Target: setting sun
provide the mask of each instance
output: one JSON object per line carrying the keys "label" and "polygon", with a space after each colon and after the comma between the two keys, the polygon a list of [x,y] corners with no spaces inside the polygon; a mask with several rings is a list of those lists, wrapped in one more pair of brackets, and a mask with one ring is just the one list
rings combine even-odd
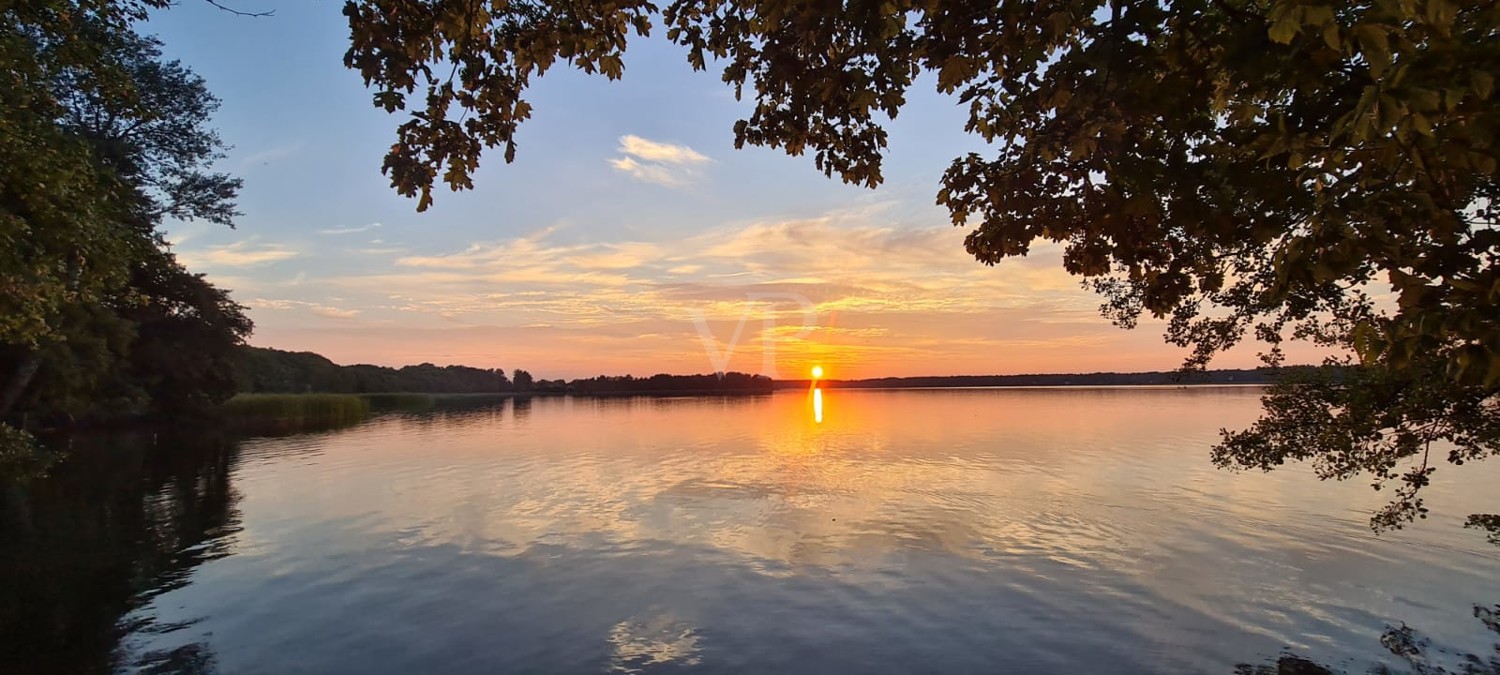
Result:
{"label": "setting sun", "polygon": [[811,370],[811,374],[814,379],[818,379],[822,377],[824,372],[822,366],[814,366]]}

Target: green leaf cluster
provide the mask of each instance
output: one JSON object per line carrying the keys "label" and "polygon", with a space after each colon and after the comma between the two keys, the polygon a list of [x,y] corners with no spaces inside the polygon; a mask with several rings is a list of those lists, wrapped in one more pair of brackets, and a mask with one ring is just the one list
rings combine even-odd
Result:
{"label": "green leaf cluster", "polygon": [[233,394],[232,351],[250,331],[249,321],[224,292],[185,270],[168,250],[157,229],[168,219],[198,219],[231,224],[239,179],[208,170],[225,146],[206,124],[218,105],[202,80],[178,63],[163,59],[158,42],[135,33],[132,26],[166,1],[33,0],[0,4],[0,60],[11,66],[0,78],[0,375],[0,415],[78,416],[107,408],[138,410],[216,403]]}

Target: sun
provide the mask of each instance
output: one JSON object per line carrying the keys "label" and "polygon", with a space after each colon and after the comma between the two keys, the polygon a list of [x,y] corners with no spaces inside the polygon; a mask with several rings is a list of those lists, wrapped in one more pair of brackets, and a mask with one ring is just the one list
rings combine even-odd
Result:
{"label": "sun", "polygon": [[822,366],[813,366],[811,370],[811,374],[814,379],[818,379],[822,377],[824,372]]}

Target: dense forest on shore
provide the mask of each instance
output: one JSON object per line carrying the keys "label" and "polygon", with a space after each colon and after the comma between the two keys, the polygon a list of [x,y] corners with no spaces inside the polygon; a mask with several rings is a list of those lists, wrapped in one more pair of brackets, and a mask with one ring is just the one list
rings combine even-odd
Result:
{"label": "dense forest on shore", "polygon": [[770,378],[742,373],[679,375],[659,374],[648,377],[604,376],[569,381],[536,379],[526,370],[515,369],[508,378],[504,369],[489,369],[455,365],[441,366],[425,363],[397,368],[364,364],[340,365],[319,354],[246,346],[241,348],[235,362],[235,381],[241,393],[571,393],[577,394],[763,392],[772,390],[774,383]]}
{"label": "dense forest on shore", "polygon": [[553,386],[550,382],[536,382],[526,370],[516,369],[509,377],[503,369],[488,369],[463,366],[438,366],[428,363],[397,368],[364,364],[340,365],[319,354],[246,346],[241,348],[235,359],[235,382],[240,393],[385,393],[400,392],[423,393],[501,393],[526,392]]}
{"label": "dense forest on shore", "polygon": [[163,55],[161,42],[132,28],[146,13],[146,4],[6,3],[0,23],[0,59],[8,68],[0,94],[0,262],[0,457],[26,456],[33,446],[26,428],[36,424],[59,426],[78,421],[126,418],[146,414],[191,415],[216,406],[234,394],[231,360],[253,327],[242,306],[176,258],[163,233],[164,223],[192,221],[227,227],[235,222],[240,179],[213,169],[228,147],[208,124],[220,103],[188,67]]}

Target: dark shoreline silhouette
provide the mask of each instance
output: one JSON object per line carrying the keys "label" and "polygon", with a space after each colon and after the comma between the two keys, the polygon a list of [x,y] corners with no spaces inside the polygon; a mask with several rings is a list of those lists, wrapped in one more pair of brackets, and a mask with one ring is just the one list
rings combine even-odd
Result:
{"label": "dark shoreline silhouette", "polygon": [[[850,380],[827,379],[819,381],[829,387],[848,389],[1003,387],[1122,386],[1252,385],[1274,384],[1288,374],[1307,368],[1298,366],[1279,369],[1225,369],[1194,372],[1173,371],[1073,373],[891,377]],[[811,385],[811,379],[776,380],[776,389],[806,388]]]}
{"label": "dark shoreline silhouette", "polygon": [[[453,365],[438,366],[428,363],[397,368],[364,364],[341,365],[313,352],[291,352],[269,348],[245,347],[236,372],[241,393],[417,393],[450,394],[470,393],[532,395],[681,395],[767,392],[772,390],[808,388],[811,379],[777,379],[737,372],[700,374],[608,375],[571,379],[533,379],[524,369],[514,381],[502,370]],[[847,389],[996,387],[1017,386],[1131,386],[1254,385],[1272,384],[1289,375],[1316,369],[1312,366],[1293,366],[1276,369],[1263,368],[1180,371],[1115,372],[889,377],[846,380],[819,379],[824,386]]]}

